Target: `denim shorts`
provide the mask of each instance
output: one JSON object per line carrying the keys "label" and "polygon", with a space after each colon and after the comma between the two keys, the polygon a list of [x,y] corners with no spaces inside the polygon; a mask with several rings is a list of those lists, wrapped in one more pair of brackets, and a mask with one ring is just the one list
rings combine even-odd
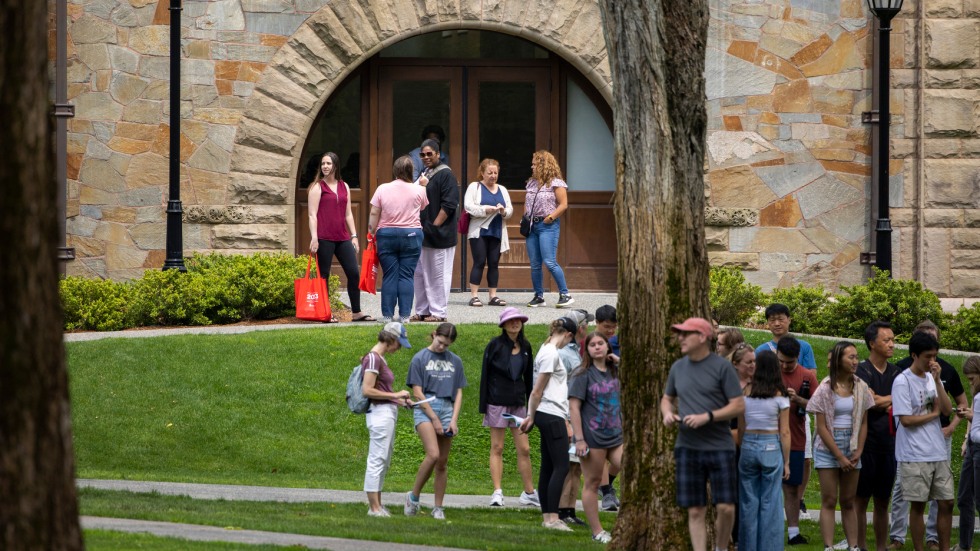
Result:
{"label": "denim shorts", "polygon": [[[454,405],[452,401],[446,398],[436,398],[428,404],[438,416],[444,430],[448,430],[452,419],[453,409]],[[431,419],[426,414],[422,407],[413,408],[414,427],[418,427],[420,424],[428,422],[431,423]],[[431,397],[427,395],[426,398]]]}
{"label": "denim shorts", "polygon": [[[814,467],[818,469],[826,469],[839,468],[840,465],[835,456],[823,446],[821,441],[821,446],[814,446]],[[840,451],[846,456],[850,456],[851,452],[850,447],[850,441],[852,433],[852,429],[838,429],[834,428],[832,433],[835,443]],[[860,459],[856,468],[861,469]]]}

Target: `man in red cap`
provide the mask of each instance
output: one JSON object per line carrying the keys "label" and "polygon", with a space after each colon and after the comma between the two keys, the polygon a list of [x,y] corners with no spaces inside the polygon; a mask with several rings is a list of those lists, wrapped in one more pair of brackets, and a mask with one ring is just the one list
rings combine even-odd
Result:
{"label": "man in red cap", "polygon": [[710,322],[701,318],[691,318],[672,327],[684,356],[672,364],[660,406],[664,424],[668,426],[678,424],[679,430],[675,446],[676,488],[678,506],[688,509],[688,522],[693,551],[707,551],[706,513],[707,509],[706,487],[709,480],[716,512],[716,549],[723,550],[728,548],[738,496],[736,483],[735,445],[731,433],[729,421],[744,412],[744,397],[732,364],[710,350],[715,331]]}

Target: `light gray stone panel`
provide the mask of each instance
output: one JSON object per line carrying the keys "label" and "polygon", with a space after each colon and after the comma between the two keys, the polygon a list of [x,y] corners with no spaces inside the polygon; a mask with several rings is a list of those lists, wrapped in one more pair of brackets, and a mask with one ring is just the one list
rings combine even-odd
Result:
{"label": "light gray stone panel", "polygon": [[220,173],[227,173],[230,166],[230,162],[231,158],[229,152],[208,139],[199,147],[196,150],[187,161],[187,166]]}
{"label": "light gray stone panel", "polygon": [[136,223],[158,222],[162,222],[166,220],[166,209],[161,206],[154,206],[152,207],[142,207],[136,209]]}
{"label": "light gray stone panel", "polygon": [[921,250],[924,276],[924,285],[931,290],[942,295],[948,295],[950,291],[950,248],[949,229],[940,229],[926,228],[924,232],[924,246]]}
{"label": "light gray stone panel", "polygon": [[249,118],[244,118],[239,126],[238,143],[266,151],[288,155],[292,154],[293,150],[301,143],[303,138],[294,132],[284,131],[262,123]]}
{"label": "light gray stone panel", "polygon": [[129,232],[137,247],[144,250],[159,249],[166,249],[166,240],[167,228],[165,223],[142,223],[131,226]]}
{"label": "light gray stone panel", "polygon": [[[268,13],[279,14],[293,11],[292,3],[288,0],[241,0],[243,12],[264,12]],[[246,13],[246,17],[250,14]]]}
{"label": "light gray stone panel", "polygon": [[846,242],[860,242],[868,236],[867,206],[866,202],[862,200],[836,208],[816,218],[824,227]]}
{"label": "light gray stone panel", "polygon": [[126,188],[126,180],[111,165],[108,161],[91,158],[87,158],[83,162],[80,172],[79,179],[83,184],[93,188],[109,192],[123,192]]}
{"label": "light gray stone panel", "polygon": [[205,15],[199,18],[196,24],[197,28],[205,30],[243,30],[245,26],[244,14],[241,5],[240,0],[215,0],[208,5]]}
{"label": "light gray stone panel", "polygon": [[118,5],[118,0],[87,0],[84,2],[72,2],[77,4],[81,3],[84,4],[85,13],[91,16],[95,16],[102,19],[109,19],[112,11]]}
{"label": "light gray stone panel", "polygon": [[157,124],[163,121],[163,102],[159,101],[139,99],[132,102],[124,109],[122,116],[122,120],[129,122],[133,122],[149,124]]}
{"label": "light gray stone panel", "polygon": [[754,270],[746,270],[742,272],[747,282],[751,284],[760,286],[764,292],[769,292],[780,286],[782,278],[782,274],[777,272]]}
{"label": "light gray stone panel", "polygon": [[756,173],[777,196],[781,198],[816,180],[826,173],[821,163],[800,163],[796,164],[779,165],[759,167],[755,169]]}
{"label": "light gray stone panel", "polygon": [[165,57],[155,56],[141,56],[138,71],[139,75],[152,79],[169,81],[170,76],[169,67],[169,59]]}
{"label": "light gray stone panel", "polygon": [[91,218],[86,216],[76,216],[66,219],[66,232],[68,235],[84,237],[92,237],[98,224],[97,220]]}
{"label": "light gray stone panel", "polygon": [[67,81],[69,84],[78,83],[85,83],[86,88],[90,87],[94,75],[94,71],[90,69],[83,63],[77,59],[69,59],[67,62]]}
{"label": "light gray stone panel", "polygon": [[104,19],[86,13],[79,18],[73,23],[69,25],[69,33],[71,41],[75,44],[117,44],[116,27]]}
{"label": "light gray stone panel", "polygon": [[237,172],[286,178],[290,176],[293,159],[289,156],[285,156],[248,147],[238,144],[232,154],[231,169]]}
{"label": "light gray stone panel", "polygon": [[808,257],[814,257],[815,255],[794,254],[778,252],[763,252],[758,254],[758,261],[759,269],[763,271],[782,272],[794,272],[802,269],[806,266]]}
{"label": "light gray stone panel", "polygon": [[305,21],[309,16],[304,14],[267,13],[245,13],[245,27],[247,31],[265,34],[272,34],[284,36],[291,36]]}
{"label": "light gray stone panel", "polygon": [[925,167],[925,206],[929,208],[975,208],[980,207],[980,167],[975,160],[938,160],[928,159],[924,161]]}
{"label": "light gray stone panel", "polygon": [[115,122],[111,120],[101,120],[97,121],[92,121],[93,132],[97,139],[103,142],[107,142],[111,139],[115,132]]}
{"label": "light gray stone panel", "polygon": [[195,108],[200,108],[212,106],[219,96],[216,86],[212,85],[203,85],[183,84],[181,87],[181,97],[182,101],[190,101]]}
{"label": "light gray stone panel", "polygon": [[114,74],[110,82],[109,92],[112,97],[121,104],[126,105],[138,98],[146,88],[149,82],[145,79],[125,73],[118,72]]}
{"label": "light gray stone panel", "polygon": [[170,27],[167,25],[151,25],[149,26],[141,27],[131,30],[128,44],[130,48],[142,54],[161,56],[169,56],[170,50]]}
{"label": "light gray stone panel", "polygon": [[753,251],[752,244],[759,229],[756,227],[738,227],[729,229],[729,247],[732,252],[744,252]]}
{"label": "light gray stone panel", "polygon": [[75,47],[79,58],[78,59],[91,70],[102,70],[112,68],[107,48],[105,44],[82,44]]}
{"label": "light gray stone panel", "polygon": [[185,59],[181,59],[181,82],[189,84],[213,85],[215,79],[214,64],[211,60]]}
{"label": "light gray stone panel", "polygon": [[155,13],[156,7],[155,3],[145,6],[137,8],[125,3],[119,3],[111,15],[110,20],[117,25],[123,27],[136,27],[148,25],[152,23]]}
{"label": "light gray stone panel", "polygon": [[925,110],[924,123],[926,134],[931,137],[968,137],[973,138],[980,135],[980,96],[975,91],[967,90],[925,90]]}
{"label": "light gray stone panel", "polygon": [[345,65],[356,62],[362,53],[361,49],[345,28],[332,9],[325,9],[316,13],[308,19],[307,24],[321,40],[325,44],[333,51],[335,56]]}
{"label": "light gray stone panel", "polygon": [[980,270],[972,269],[956,269],[951,271],[950,275],[951,283],[950,288],[952,296],[963,297],[976,297],[980,296]]}
{"label": "light gray stone panel", "polygon": [[136,73],[139,66],[139,55],[131,50],[125,47],[114,45],[108,45],[108,55],[111,64],[111,68],[115,70],[131,73]]}
{"label": "light gray stone panel", "polygon": [[234,145],[234,140],[236,132],[235,127],[228,125],[214,124],[209,126],[207,135],[209,140],[222,149],[226,151],[231,151]]}
{"label": "light gray stone panel", "polygon": [[708,48],[706,58],[705,81],[707,100],[721,98],[770,94],[778,80],[777,74],[735,57],[729,55],[715,48]]}
{"label": "light gray stone panel", "polygon": [[310,13],[315,12],[330,3],[331,0],[294,0],[294,3],[298,12]]}
{"label": "light gray stone panel", "polygon": [[121,204],[129,206],[160,206],[163,202],[163,190],[165,186],[162,185],[129,190],[122,194],[122,199]]}
{"label": "light gray stone panel", "polygon": [[251,205],[264,204],[268,205],[285,204],[289,196],[289,187],[296,185],[293,180],[286,178],[279,178],[249,174],[233,173],[229,191],[230,203],[234,204]]}
{"label": "light gray stone panel", "polygon": [[107,92],[88,92],[80,95],[74,98],[75,111],[77,119],[102,120],[108,120],[112,121],[117,120],[122,116],[123,110],[123,106],[115,101]]}
{"label": "light gray stone panel", "polygon": [[980,270],[980,251],[974,250],[959,250],[954,252],[951,251],[951,269],[976,269]]}
{"label": "light gray stone panel", "polygon": [[841,205],[864,199],[864,194],[853,187],[843,183],[829,175],[824,175],[796,192],[796,197],[803,215],[807,219],[815,217]]}
{"label": "light gray stone panel", "polygon": [[288,231],[286,226],[281,224],[271,225],[257,225],[220,225],[212,228],[212,245],[217,248],[236,249],[285,249],[288,245]]}

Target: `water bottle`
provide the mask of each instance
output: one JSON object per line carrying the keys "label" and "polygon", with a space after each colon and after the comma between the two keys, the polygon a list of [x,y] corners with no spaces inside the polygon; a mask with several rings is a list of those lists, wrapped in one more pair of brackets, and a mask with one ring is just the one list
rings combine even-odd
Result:
{"label": "water bottle", "polygon": [[[810,384],[809,380],[804,380],[799,391],[797,392],[798,396],[805,399],[809,399],[811,395]],[[796,412],[798,416],[802,417],[806,415],[806,408],[803,406],[797,406],[797,410]]]}

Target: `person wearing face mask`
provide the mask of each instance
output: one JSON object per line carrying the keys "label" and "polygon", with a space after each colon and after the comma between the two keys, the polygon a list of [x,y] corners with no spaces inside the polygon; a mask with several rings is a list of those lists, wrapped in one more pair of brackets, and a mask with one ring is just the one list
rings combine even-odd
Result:
{"label": "person wearing face mask", "polygon": [[419,468],[413,489],[407,494],[404,509],[405,516],[413,516],[418,513],[420,493],[435,471],[433,519],[446,520],[443,505],[448,476],[447,466],[453,437],[459,432],[458,419],[462,404],[462,389],[467,386],[462,360],[448,349],[458,336],[455,326],[450,323],[441,323],[432,334],[430,345],[415,355],[411,362],[406,384],[412,389],[414,400],[417,404],[414,415],[415,428],[425,450],[425,456]]}
{"label": "person wearing face mask", "polygon": [[470,183],[464,196],[464,207],[470,218],[467,235],[473,260],[473,264],[469,279],[471,294],[470,306],[479,307],[484,305],[478,295],[485,267],[489,295],[488,304],[492,306],[507,306],[506,302],[497,295],[500,255],[510,249],[505,222],[513,213],[513,208],[509,194],[505,187],[497,183],[500,167],[497,160],[486,158],[479,165],[477,181]]}

